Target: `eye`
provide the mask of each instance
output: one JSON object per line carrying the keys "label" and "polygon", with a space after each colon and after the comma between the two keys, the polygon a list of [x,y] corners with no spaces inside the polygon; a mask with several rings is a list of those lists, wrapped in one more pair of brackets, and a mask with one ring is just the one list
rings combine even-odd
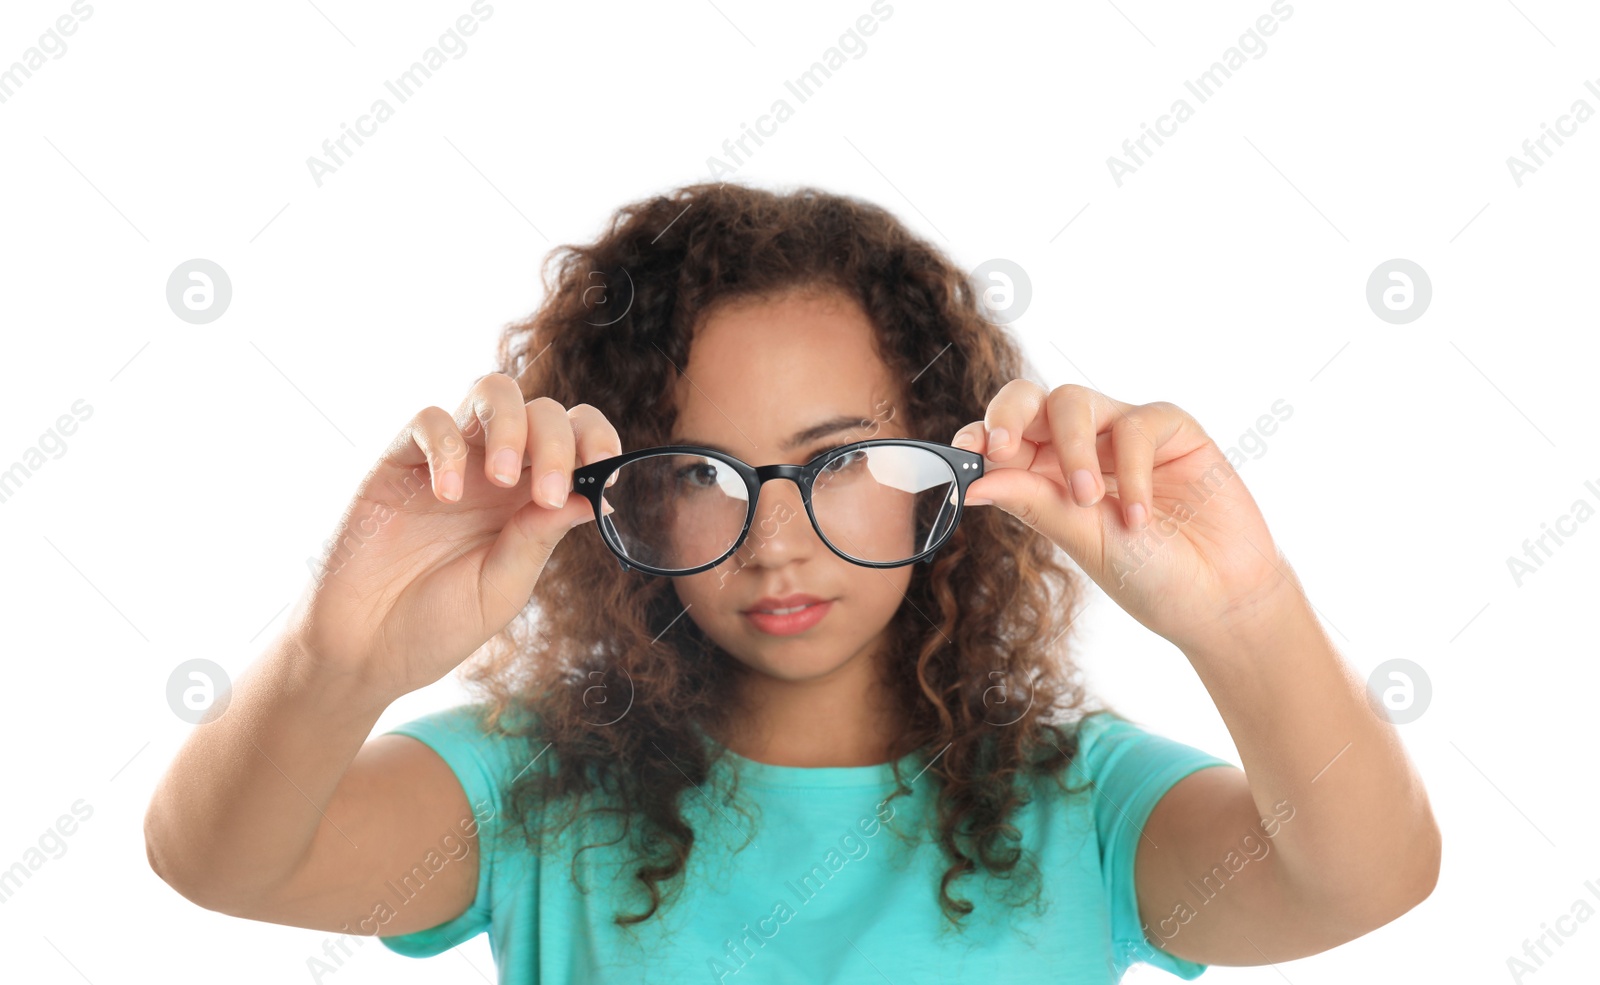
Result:
{"label": "eye", "polygon": [[699,462],[681,467],[677,471],[677,476],[680,483],[686,483],[692,487],[702,489],[715,487],[720,471],[719,467],[716,463],[708,462]]}
{"label": "eye", "polygon": [[[839,473],[853,468],[864,463],[867,459],[868,449],[857,449],[857,450],[829,461],[823,468],[823,473]],[[844,446],[836,446],[828,451],[830,453]]]}

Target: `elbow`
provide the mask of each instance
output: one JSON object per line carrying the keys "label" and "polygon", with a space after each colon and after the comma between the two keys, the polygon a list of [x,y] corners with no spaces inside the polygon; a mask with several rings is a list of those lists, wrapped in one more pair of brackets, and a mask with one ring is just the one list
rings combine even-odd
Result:
{"label": "elbow", "polygon": [[1425,813],[1415,833],[1380,859],[1367,860],[1369,864],[1340,866],[1347,875],[1333,883],[1323,883],[1305,899],[1306,912],[1315,914],[1333,946],[1354,940],[1397,920],[1429,898],[1436,887],[1441,866],[1442,841],[1439,829],[1430,813]]}
{"label": "elbow", "polygon": [[1442,834],[1427,797],[1424,793],[1419,797],[1407,835],[1398,839],[1393,851],[1385,854],[1381,883],[1386,891],[1373,894],[1372,908],[1367,912],[1368,930],[1375,929],[1398,919],[1428,899],[1436,888],[1442,864]]}
{"label": "elbow", "polygon": [[194,877],[193,866],[184,865],[184,853],[172,849],[175,838],[165,822],[157,802],[153,800],[144,817],[143,828],[147,862],[151,870],[158,878],[181,896],[193,903],[208,910],[221,911],[222,907],[205,892],[203,882]]}
{"label": "elbow", "polygon": [[169,876],[160,838],[160,819],[156,800],[152,799],[145,813],[142,827],[148,864],[154,874],[164,882],[172,886],[172,880]]}
{"label": "elbow", "polygon": [[164,828],[157,802],[153,800],[144,817],[143,830],[148,865],[153,873],[176,892],[193,902],[199,902],[183,882],[164,838]]}
{"label": "elbow", "polygon": [[1353,915],[1352,924],[1357,936],[1371,932],[1398,919],[1428,899],[1437,886],[1442,860],[1442,836],[1432,813],[1425,813],[1416,835],[1412,837],[1400,864],[1393,864],[1381,880],[1387,892],[1366,894],[1359,912]]}
{"label": "elbow", "polygon": [[1424,797],[1415,826],[1415,832],[1408,840],[1408,846],[1395,868],[1399,871],[1393,883],[1392,896],[1400,906],[1389,919],[1395,919],[1419,905],[1431,896],[1437,885],[1442,861],[1442,834],[1429,804]]}
{"label": "elbow", "polygon": [[1430,812],[1425,814],[1417,841],[1417,862],[1416,871],[1409,885],[1409,902],[1401,913],[1407,912],[1430,897],[1437,885],[1442,859],[1442,836],[1436,820]]}
{"label": "elbow", "polygon": [[152,872],[180,896],[199,907],[220,914],[248,919],[263,919],[272,886],[242,882],[235,873],[225,872],[214,849],[203,849],[179,826],[174,825],[161,809],[158,802],[153,801],[145,816],[143,827],[147,861]]}

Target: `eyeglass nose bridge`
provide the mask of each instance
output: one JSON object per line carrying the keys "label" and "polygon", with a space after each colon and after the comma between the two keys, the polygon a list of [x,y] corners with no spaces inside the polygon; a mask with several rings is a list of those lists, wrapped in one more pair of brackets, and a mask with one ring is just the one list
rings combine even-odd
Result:
{"label": "eyeglass nose bridge", "polygon": [[[753,525],[760,492],[767,480],[774,479],[792,479],[799,489],[803,507],[815,533],[827,543],[827,539],[818,527],[811,507],[809,481],[814,482],[821,469],[813,466],[786,464],[770,464],[751,468],[756,478],[755,489],[750,515]],[[747,527],[733,551],[737,552],[747,542],[750,531]],[[919,562],[925,565],[934,563],[935,558],[932,554]]]}
{"label": "eyeglass nose bridge", "polygon": [[803,494],[806,490],[806,476],[809,470],[807,466],[790,464],[772,464],[753,468],[758,491],[769,479],[780,478],[792,479],[800,489]]}
{"label": "eyeglass nose bridge", "polygon": [[755,524],[756,510],[759,505],[759,497],[767,481],[774,479],[790,479],[796,485],[807,520],[819,537],[823,536],[810,512],[810,492],[807,475],[814,471],[807,466],[790,464],[770,464],[751,468],[755,478],[755,489],[750,510],[750,522],[735,548],[735,552],[744,547]]}

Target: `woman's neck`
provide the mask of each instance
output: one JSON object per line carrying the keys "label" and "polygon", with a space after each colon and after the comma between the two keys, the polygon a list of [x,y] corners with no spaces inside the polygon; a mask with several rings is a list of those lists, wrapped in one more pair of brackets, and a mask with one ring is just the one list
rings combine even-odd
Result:
{"label": "woman's neck", "polygon": [[802,681],[782,680],[739,666],[735,686],[737,714],[732,716],[725,735],[714,738],[744,758],[773,765],[803,767],[856,767],[890,762],[890,745],[898,735],[901,716],[893,712],[895,697],[885,692],[872,661],[861,660],[828,678]]}

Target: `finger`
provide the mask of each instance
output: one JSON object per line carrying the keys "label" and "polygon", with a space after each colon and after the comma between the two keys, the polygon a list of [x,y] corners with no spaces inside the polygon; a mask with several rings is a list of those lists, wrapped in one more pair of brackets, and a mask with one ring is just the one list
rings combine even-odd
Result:
{"label": "finger", "polygon": [[1004,385],[987,406],[984,421],[984,454],[992,460],[1012,465],[1010,458],[1021,448],[1026,429],[1037,416],[1046,395],[1043,388],[1029,380],[1014,379]]}
{"label": "finger", "polygon": [[[1009,460],[990,470],[967,487],[967,505],[994,505],[1063,547],[1081,564],[1092,558],[1103,558],[1106,533],[1119,522],[1121,505],[1103,497],[1086,508],[1075,508],[1067,502],[1067,491],[1062,489],[1060,452],[1051,429],[1051,418],[1043,400],[1030,408],[1028,388],[1020,386],[1002,390],[991,403],[989,423],[1005,419],[1021,405],[1021,414],[1032,414],[1020,429],[1023,436]],[[952,443],[980,452],[988,424],[975,421],[959,430]],[[1110,461],[1109,428],[1105,434],[1106,448],[1097,448],[1102,439],[1097,435],[1090,436],[1090,446]],[[999,452],[990,452],[985,458],[992,459]],[[1018,468],[1021,458],[1030,460]],[[971,437],[973,445],[960,439]],[[1013,397],[1018,403],[1006,405]]]}
{"label": "finger", "polygon": [[1117,496],[1123,507],[1125,524],[1134,529],[1142,528],[1151,518],[1152,473],[1157,450],[1176,433],[1181,424],[1181,413],[1176,406],[1166,402],[1155,402],[1127,409],[1127,413],[1120,413],[1112,426],[1112,437],[1116,452],[1116,470]]}
{"label": "finger", "polygon": [[572,472],[575,466],[576,442],[574,423],[563,405],[551,398],[540,396],[526,403],[529,440],[528,454],[532,469],[534,501],[551,510],[561,510],[565,505],[572,487]]}
{"label": "finger", "polygon": [[[567,413],[572,422],[576,440],[576,466],[586,465],[622,454],[620,437],[614,426],[608,421],[599,409],[585,403],[574,406]],[[607,480],[607,486],[614,485],[617,475],[615,471]]]}
{"label": "finger", "polygon": [[1087,571],[1104,562],[1108,533],[1117,529],[1121,522],[1119,505],[1106,497],[1086,509],[1074,505],[1060,482],[1044,472],[1006,467],[1000,467],[986,473],[967,488],[967,505],[986,504],[1009,514],[1066,550]]}
{"label": "finger", "polygon": [[[1048,469],[1053,480],[1066,484],[1065,477],[1060,470],[1058,458],[1051,444],[1025,441],[1021,445],[1027,454],[1016,456],[1002,465],[985,453],[985,426],[981,420],[972,422],[956,432],[951,441],[953,446],[984,454],[986,459],[986,474],[1000,468],[1014,468],[1026,470]],[[1107,430],[1097,434],[1095,440],[1096,458],[1100,464],[1101,483],[1105,486],[1104,495],[1114,495],[1115,491],[1117,459],[1111,431]]]}
{"label": "finger", "polygon": [[453,418],[440,407],[431,406],[417,413],[396,437],[384,454],[381,463],[411,473],[419,466],[426,464],[430,472],[430,482],[436,498],[447,503],[460,500],[465,485],[464,470],[467,454],[467,444]]}
{"label": "finger", "polygon": [[1101,499],[1120,495],[1117,476],[1119,465],[1112,432],[1108,429],[1097,434],[1095,443],[1097,460],[1100,464],[1100,480],[1102,488]]}
{"label": "finger", "polygon": [[[982,421],[970,423],[957,431],[951,441],[952,446],[982,454],[985,441],[985,429]],[[964,495],[964,505],[974,507],[992,505],[992,501],[969,486]],[[985,461],[986,469],[989,462]]]}
{"label": "finger", "polygon": [[953,446],[980,453],[984,447],[985,429],[982,421],[976,421],[969,424],[957,431],[951,442]]}
{"label": "finger", "polygon": [[[492,373],[480,378],[469,391],[456,418],[468,443],[484,448],[484,473],[489,480],[503,487],[514,487],[520,482],[525,461],[528,420],[523,410],[524,397],[518,384],[505,373]],[[465,415],[472,415],[466,422],[461,421]]]}
{"label": "finger", "polygon": [[594,516],[592,508],[583,496],[569,496],[581,430],[585,449],[596,447],[605,450],[616,434],[594,408],[581,404],[569,411],[550,397],[537,397],[524,405],[529,437],[528,452],[533,478],[534,499],[522,506],[506,523],[485,559],[482,573],[487,584],[502,586],[501,594],[513,599],[528,599],[553,551],[566,532]]}
{"label": "finger", "polygon": [[[1105,475],[1112,470],[1112,456],[1107,454],[1108,447],[1114,449],[1110,434],[1111,424],[1133,406],[1090,388],[1066,383],[1052,391],[1047,398],[1042,430],[1046,431],[1057,454],[1062,475],[1072,491],[1074,501],[1083,506],[1092,505],[1106,495]],[[1069,426],[1063,430],[1057,422],[1065,420]]]}
{"label": "finger", "polygon": [[981,421],[975,421],[960,429],[951,441],[952,445],[984,455],[987,469],[1004,468],[1030,469],[1036,461],[1040,449],[1035,443],[1026,441],[1009,443],[1010,449],[1003,464],[997,460],[997,454],[988,444],[985,424]]}
{"label": "finger", "polygon": [[1116,479],[1119,501],[1122,507],[1124,524],[1132,529],[1141,529],[1150,519],[1151,475],[1156,444],[1149,432],[1148,422],[1138,407],[1132,413],[1120,415],[1112,424],[1112,439],[1117,452]]}
{"label": "finger", "polygon": [[1074,385],[1064,385],[1053,390],[1046,399],[1045,419],[1061,473],[1068,485],[1074,502],[1083,507],[1091,506],[1103,496],[1105,490],[1100,475],[1102,467],[1097,450],[1097,435],[1100,429],[1091,390]]}

